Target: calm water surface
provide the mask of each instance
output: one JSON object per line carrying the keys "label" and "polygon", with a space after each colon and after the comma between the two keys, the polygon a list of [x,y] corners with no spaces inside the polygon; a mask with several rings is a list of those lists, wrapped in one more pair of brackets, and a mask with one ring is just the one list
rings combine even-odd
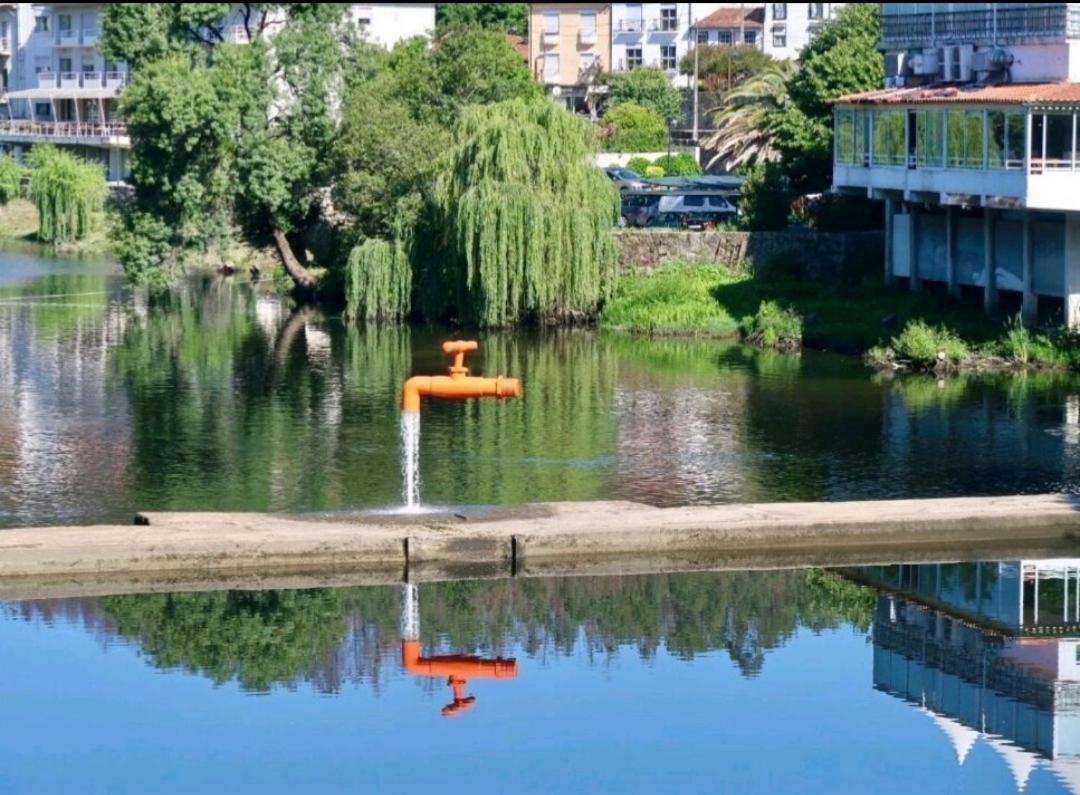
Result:
{"label": "calm water surface", "polygon": [[[160,594],[0,603],[0,670],[6,683],[0,727],[0,790],[6,793],[97,792],[671,792],[1006,792],[1080,792],[1080,628],[1075,607],[1080,559],[882,567],[848,572],[879,591],[815,570],[443,583],[330,590]],[[456,703],[449,673],[462,679]]]}
{"label": "calm water surface", "polygon": [[[0,526],[128,521],[135,510],[190,509],[344,512],[396,505],[400,494],[397,406],[400,383],[411,373],[443,372],[447,362],[437,346],[451,331],[427,328],[362,330],[310,310],[298,310],[257,287],[222,279],[195,282],[158,301],[124,290],[111,265],[48,260],[23,254],[0,253]],[[421,449],[422,497],[427,504],[484,505],[541,500],[631,499],[663,505],[752,500],[838,499],[1072,490],[1080,458],[1080,380],[1060,375],[936,381],[923,377],[881,381],[851,359],[819,354],[778,355],[713,342],[651,341],[585,332],[479,335],[482,350],[471,360],[475,372],[512,374],[524,379],[523,399],[506,403],[430,401],[424,407]]]}

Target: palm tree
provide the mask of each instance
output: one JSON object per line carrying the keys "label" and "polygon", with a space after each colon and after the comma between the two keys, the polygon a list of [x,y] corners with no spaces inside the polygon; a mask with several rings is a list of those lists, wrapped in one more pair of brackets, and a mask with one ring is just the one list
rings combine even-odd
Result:
{"label": "palm tree", "polygon": [[773,160],[778,156],[773,146],[773,134],[767,121],[770,114],[785,107],[789,100],[787,82],[796,69],[790,61],[777,61],[725,93],[719,106],[710,110],[717,127],[701,140],[705,148],[713,151],[707,167],[719,162],[725,170],[731,170],[743,163],[758,160]]}

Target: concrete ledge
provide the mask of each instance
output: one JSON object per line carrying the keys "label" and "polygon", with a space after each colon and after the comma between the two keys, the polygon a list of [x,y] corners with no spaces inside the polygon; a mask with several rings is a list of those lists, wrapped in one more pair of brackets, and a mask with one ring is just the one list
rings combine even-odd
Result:
{"label": "concrete ledge", "polygon": [[272,587],[289,582],[383,583],[419,578],[441,579],[468,576],[601,574],[816,565],[844,565],[912,559],[989,556],[1008,557],[1007,551],[1023,548],[1052,549],[1060,555],[1080,554],[1080,498],[1068,495],[861,502],[748,504],[663,509],[623,502],[559,503],[524,506],[462,521],[439,517],[359,517],[354,521],[310,519],[263,514],[193,513],[146,513],[132,526],[53,527],[0,530],[0,597],[18,593],[121,592],[109,589],[178,590],[199,587]]}

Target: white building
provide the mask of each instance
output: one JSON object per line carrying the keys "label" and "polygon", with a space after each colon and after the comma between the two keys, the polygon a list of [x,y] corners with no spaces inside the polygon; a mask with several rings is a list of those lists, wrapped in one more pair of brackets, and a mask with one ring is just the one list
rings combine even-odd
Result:
{"label": "white building", "polygon": [[693,30],[696,23],[726,4],[716,3],[612,3],[611,8],[611,69],[616,72],[627,71],[639,66],[653,66],[663,69],[670,77],[674,85],[684,87],[689,86],[689,79],[678,71],[680,58],[693,46]]}
{"label": "white building", "polygon": [[1080,327],[1080,172],[1075,121],[1080,110],[1080,29],[1074,4],[884,4],[881,48],[885,53],[885,88],[837,100],[835,111],[834,189],[884,200],[886,209],[885,278],[906,280],[913,289],[937,283],[957,297],[965,291],[980,291],[987,310],[1021,311],[1029,323],[1040,315]]}
{"label": "white building", "polygon": [[803,47],[810,42],[820,28],[834,17],[837,10],[847,4],[843,3],[765,3],[764,8],[764,27],[763,48],[766,53],[778,59],[796,59]]}
{"label": "white building", "polygon": [[418,36],[430,37],[434,35],[436,10],[436,3],[376,3],[372,4],[351,4],[348,15],[364,33],[367,40],[382,47],[391,48],[401,41]]}

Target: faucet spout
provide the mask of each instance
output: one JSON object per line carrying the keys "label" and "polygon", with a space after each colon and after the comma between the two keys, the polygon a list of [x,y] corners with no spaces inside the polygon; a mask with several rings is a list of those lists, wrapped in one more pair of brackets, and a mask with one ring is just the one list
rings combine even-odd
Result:
{"label": "faucet spout", "polygon": [[449,369],[449,376],[413,376],[405,381],[402,391],[401,411],[406,412],[419,412],[421,397],[427,396],[448,399],[466,399],[486,397],[515,398],[520,396],[520,382],[515,378],[499,376],[493,378],[469,376],[464,361],[465,352],[475,351],[478,346],[476,341],[447,341],[443,345],[443,351],[454,356],[453,364]]}

